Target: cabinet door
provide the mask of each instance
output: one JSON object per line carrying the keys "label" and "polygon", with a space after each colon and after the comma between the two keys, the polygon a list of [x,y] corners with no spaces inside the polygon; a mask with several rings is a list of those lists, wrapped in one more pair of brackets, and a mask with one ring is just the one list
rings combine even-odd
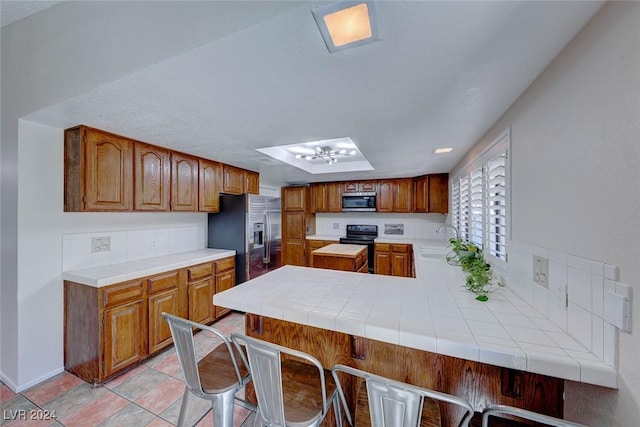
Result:
{"label": "cabinet door", "polygon": [[316,240],[306,240],[306,266],[312,267],[312,252],[317,249],[321,248],[335,242],[330,241]]}
{"label": "cabinet door", "polygon": [[302,211],[284,211],[282,214],[284,222],[283,227],[283,239],[288,240],[301,240],[305,238],[305,213]]}
{"label": "cabinet door", "polygon": [[[232,288],[235,284],[235,269],[215,275],[215,293],[219,293]],[[215,318],[218,318],[231,311],[230,309],[224,307],[214,306]]]}
{"label": "cabinet door", "polygon": [[395,180],[394,196],[393,205],[393,212],[409,213],[413,211],[413,178],[407,178],[405,179],[399,179]]}
{"label": "cabinet door", "polygon": [[359,183],[359,191],[364,192],[375,192],[376,190],[376,181],[364,181]]}
{"label": "cabinet door", "polygon": [[222,186],[222,165],[217,162],[201,159],[199,159],[199,178],[198,183],[199,187],[198,196],[199,203],[198,207],[198,211],[203,212],[219,212],[219,197]]}
{"label": "cabinet door", "polygon": [[391,252],[391,276],[410,277],[410,270],[409,257],[407,253]]}
{"label": "cabinet door", "polygon": [[259,194],[259,175],[257,172],[249,171],[245,171],[245,185],[244,187],[245,193],[252,194]]}
{"label": "cabinet door", "polygon": [[213,303],[212,299],[215,287],[214,278],[209,278],[189,285],[189,319],[197,323],[210,324],[214,319]]}
{"label": "cabinet door", "polygon": [[359,191],[357,182],[346,182],[344,183],[343,184],[343,192],[348,192],[346,193],[353,192],[357,192]]}
{"label": "cabinet door", "polygon": [[449,175],[445,173],[443,174],[435,174],[429,176],[429,212],[438,213],[448,213],[448,191]]}
{"label": "cabinet door", "polygon": [[423,176],[414,179],[414,196],[415,201],[414,212],[418,212],[423,213],[429,212],[429,176]]}
{"label": "cabinet door", "polygon": [[125,305],[115,307],[104,311],[104,378],[146,357],[146,343],[145,339],[147,332],[143,301],[139,300]]}
{"label": "cabinet door", "polygon": [[342,212],[342,185],[339,183],[328,183],[327,186],[327,212]]}
{"label": "cabinet door", "polygon": [[168,211],[170,199],[170,179],[171,175],[170,154],[168,150],[142,143],[135,142],[134,151],[134,170],[135,176],[134,209],[142,211]]}
{"label": "cabinet door", "polygon": [[317,184],[312,184],[310,187],[310,194],[311,192],[310,201],[310,209],[311,213],[322,212],[327,212],[327,201],[326,184],[319,183]]}
{"label": "cabinet door", "polygon": [[149,355],[161,349],[166,347],[172,343],[171,332],[167,322],[162,318],[161,313],[165,312],[180,316],[179,299],[178,289],[174,288],[154,295],[149,296],[148,300],[149,318]]}
{"label": "cabinet door", "polygon": [[375,274],[389,275],[391,274],[390,263],[390,252],[386,251],[375,250],[375,257],[374,266]]}
{"label": "cabinet door", "polygon": [[393,212],[393,198],[394,180],[378,180],[377,205],[377,212]]}
{"label": "cabinet door", "polygon": [[198,159],[194,157],[178,153],[171,153],[172,168],[171,203],[171,210],[176,211],[197,211],[198,205]]}
{"label": "cabinet door", "polygon": [[87,129],[85,134],[86,154],[85,185],[85,202],[84,209],[91,211],[124,211],[132,209],[133,201],[133,143],[129,140],[107,133],[95,130]]}
{"label": "cabinet door", "polygon": [[224,164],[223,167],[223,192],[230,194],[243,194],[245,190],[244,187],[244,183],[245,177],[243,169]]}
{"label": "cabinet door", "polygon": [[282,210],[301,210],[303,211],[307,209],[306,199],[308,190],[307,187],[283,187],[281,201],[282,199]]}
{"label": "cabinet door", "polygon": [[290,265],[305,266],[305,257],[304,240],[294,240],[290,241],[283,242],[282,250],[283,256],[283,265]]}

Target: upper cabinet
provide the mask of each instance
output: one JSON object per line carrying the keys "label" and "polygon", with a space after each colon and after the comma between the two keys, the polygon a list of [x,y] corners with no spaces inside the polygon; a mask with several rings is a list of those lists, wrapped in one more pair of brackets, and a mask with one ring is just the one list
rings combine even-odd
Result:
{"label": "upper cabinet", "polygon": [[310,209],[311,213],[336,212],[342,212],[342,199],[343,185],[339,182],[331,182],[329,183],[316,183],[311,185],[310,190]]}
{"label": "upper cabinet", "polygon": [[244,170],[225,164],[223,167],[223,192],[230,194],[243,194],[245,190],[245,181]]}
{"label": "upper cabinet", "polygon": [[170,153],[168,150],[150,145],[136,142],[134,148],[134,170],[135,180],[134,199],[134,209],[144,211],[165,211],[169,210],[170,202],[170,181],[171,176]]}
{"label": "upper cabinet", "polygon": [[404,178],[400,179],[378,180],[377,187],[377,212],[413,212],[413,178]]}
{"label": "upper cabinet", "polygon": [[346,182],[342,184],[343,192],[347,193],[354,192],[375,192],[377,187],[376,181],[360,181]]}
{"label": "upper cabinet", "polygon": [[256,172],[245,170],[244,172],[245,178],[245,182],[244,189],[247,194],[259,194],[259,174]]}
{"label": "upper cabinet", "polygon": [[133,209],[133,142],[125,138],[84,126],[79,126],[65,131],[65,144],[64,148],[65,166],[64,210],[68,212],[79,211],[128,211]]}
{"label": "upper cabinet", "polygon": [[172,178],[171,179],[171,211],[197,211],[198,207],[198,158],[174,152],[171,155]]}
{"label": "upper cabinet", "polygon": [[219,212],[220,206],[219,197],[222,187],[222,166],[220,163],[208,160],[199,159],[199,173],[198,210],[202,212]]}
{"label": "upper cabinet", "polygon": [[414,212],[442,213],[443,214],[448,213],[448,179],[449,177],[447,173],[435,174],[418,177],[414,179],[414,185],[415,203]]}
{"label": "upper cabinet", "polygon": [[232,194],[259,193],[259,173],[184,154],[81,125],[65,130],[64,151],[64,212],[102,211],[182,211],[219,212],[219,193],[224,191]]}

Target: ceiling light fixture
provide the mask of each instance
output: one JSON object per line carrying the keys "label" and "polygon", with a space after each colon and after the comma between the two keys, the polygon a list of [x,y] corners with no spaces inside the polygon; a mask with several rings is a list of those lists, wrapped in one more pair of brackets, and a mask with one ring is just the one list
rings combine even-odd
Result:
{"label": "ceiling light fixture", "polygon": [[438,148],[434,150],[434,153],[437,154],[442,154],[449,153],[453,151],[453,147],[444,147],[442,148]]}
{"label": "ceiling light fixture", "polygon": [[340,1],[317,9],[311,10],[327,47],[330,52],[334,52],[366,43],[379,39],[379,34],[377,20],[377,10],[375,2],[371,1]]}
{"label": "ceiling light fixture", "polygon": [[304,155],[300,154],[296,154],[295,158],[299,159],[303,158],[309,161],[317,159],[321,159],[330,164],[338,162],[338,157],[345,156],[356,155],[356,150],[347,151],[346,149],[336,150],[329,146],[316,146],[314,154],[310,154]]}

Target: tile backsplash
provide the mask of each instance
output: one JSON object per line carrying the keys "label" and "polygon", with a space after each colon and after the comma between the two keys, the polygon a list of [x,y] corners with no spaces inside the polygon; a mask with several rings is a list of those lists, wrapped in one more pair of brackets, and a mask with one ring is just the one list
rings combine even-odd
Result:
{"label": "tile backsplash", "polygon": [[[618,267],[551,250],[520,243],[512,242],[509,246],[509,261],[506,271],[498,270],[503,273],[506,284],[517,294],[528,302],[597,357],[613,366],[617,366],[617,350],[619,329],[609,322],[604,309],[605,295],[610,291],[632,300],[631,287],[618,281]],[[533,282],[533,255],[549,259],[548,288]]]}
{"label": "tile backsplash", "polygon": [[345,235],[347,224],[358,224],[377,225],[379,236],[384,237],[386,229],[391,228],[395,230],[402,230],[402,233],[395,234],[410,239],[431,239],[444,240],[449,238],[451,230],[447,229],[445,233],[437,233],[437,229],[445,222],[447,216],[440,214],[390,214],[350,212],[352,213],[338,213],[334,214],[324,213],[320,213],[316,214],[316,234],[321,235],[336,236],[340,237]]}
{"label": "tile backsplash", "polygon": [[[202,226],[180,227],[134,230],[63,234],[63,271],[67,271],[108,265],[166,255],[205,248],[206,244],[206,228]],[[92,239],[100,239],[108,238],[110,249],[97,251],[92,246]]]}

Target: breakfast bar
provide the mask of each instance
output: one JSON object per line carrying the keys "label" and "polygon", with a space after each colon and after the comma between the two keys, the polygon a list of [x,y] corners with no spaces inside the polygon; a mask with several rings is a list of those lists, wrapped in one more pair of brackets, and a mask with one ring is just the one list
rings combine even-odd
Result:
{"label": "breakfast bar", "polygon": [[[564,380],[579,381],[612,388],[617,386],[615,368],[595,358],[591,353],[507,288],[491,294],[488,302],[475,301],[475,295],[464,290],[464,277],[459,269],[438,258],[416,258],[416,278],[405,278],[292,266],[286,266],[214,296],[215,304],[247,313],[246,334],[313,354],[328,368],[340,363],[413,384],[464,397],[479,411],[489,404],[507,404],[562,418]],[[456,415],[442,413],[444,425]]]}

